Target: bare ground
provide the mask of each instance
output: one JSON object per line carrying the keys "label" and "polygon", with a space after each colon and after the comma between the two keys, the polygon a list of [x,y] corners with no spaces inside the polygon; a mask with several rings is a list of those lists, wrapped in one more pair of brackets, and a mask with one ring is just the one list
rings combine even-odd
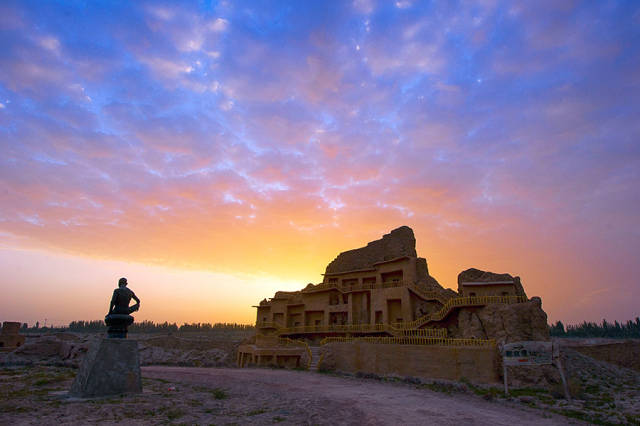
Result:
{"label": "bare ground", "polygon": [[[500,386],[395,377],[380,377],[370,374],[343,375],[266,369],[243,370],[231,368],[188,368],[205,366],[228,367],[235,358],[235,350],[241,339],[234,335],[138,335],[142,363],[151,365],[143,368],[144,393],[140,395],[78,401],[64,396],[76,374],[76,369],[94,336],[60,333],[31,338],[24,346],[12,352],[0,354],[0,425],[11,424],[266,424],[274,423],[295,424],[459,424],[561,424],[578,419],[599,424],[640,424],[640,373],[591,358],[566,347],[562,349],[562,356],[573,401],[565,400],[558,372],[531,371],[524,368],[510,373],[511,393],[505,397]],[[620,352],[628,358],[638,354],[617,343],[608,347],[609,352]],[[159,367],[158,364],[183,367]],[[581,342],[571,341],[573,347]]]}
{"label": "bare ground", "polygon": [[179,367],[144,367],[145,377],[161,378],[192,384],[227,387],[231,396],[240,396],[242,405],[247,404],[267,410],[261,418],[255,418],[255,423],[265,423],[275,414],[284,418],[291,424],[352,424],[385,425],[405,424],[416,425],[425,423],[447,425],[471,424],[482,425],[512,425],[567,424],[567,420],[561,417],[543,416],[541,412],[527,411],[491,403],[469,395],[447,395],[398,383],[381,383],[365,379],[338,377],[300,371],[253,369],[194,369]]}
{"label": "bare ground", "polygon": [[302,371],[258,369],[203,368],[154,366],[142,367],[145,391],[142,395],[84,400],[66,398],[65,392],[76,372],[66,367],[40,366],[3,368],[0,377],[0,424],[24,425],[73,424],[294,424],[345,424],[362,425],[413,424],[456,425],[462,424],[485,425],[540,425],[579,424],[577,421],[513,403],[484,400],[472,394],[435,392],[422,386],[399,382],[392,383],[353,377],[341,377]]}

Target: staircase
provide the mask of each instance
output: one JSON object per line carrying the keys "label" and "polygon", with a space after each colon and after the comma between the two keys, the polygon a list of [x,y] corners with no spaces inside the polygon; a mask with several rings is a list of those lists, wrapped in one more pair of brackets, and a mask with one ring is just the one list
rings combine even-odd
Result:
{"label": "staircase", "polygon": [[317,371],[318,367],[318,363],[321,355],[321,347],[319,346],[310,346],[311,357],[311,361],[309,365],[309,371]]}

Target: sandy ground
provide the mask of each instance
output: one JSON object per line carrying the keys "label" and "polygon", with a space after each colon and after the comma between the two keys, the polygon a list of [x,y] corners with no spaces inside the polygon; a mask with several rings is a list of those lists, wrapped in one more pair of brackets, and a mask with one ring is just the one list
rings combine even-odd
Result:
{"label": "sandy ground", "polygon": [[143,367],[143,394],[87,399],[68,398],[67,392],[77,371],[67,367],[45,366],[14,366],[0,369],[0,425],[76,425],[80,424],[125,425],[185,424],[190,425],[260,425],[280,423],[286,425],[537,425],[582,424],[578,421],[515,403],[494,400],[489,402],[474,394],[455,392],[449,394],[430,390],[421,385],[400,382],[383,382],[373,379],[327,375],[313,372],[261,369],[205,368],[155,366]]}
{"label": "sandy ground", "polygon": [[[242,424],[262,424],[280,421],[293,424],[416,425],[432,424],[437,425],[550,425],[574,423],[563,417],[547,414],[541,411],[510,407],[469,395],[447,395],[405,384],[381,383],[371,380],[343,377],[298,371],[257,369],[211,369],[151,366],[142,368],[144,377],[164,380],[181,385],[199,385],[211,388],[225,388],[230,397],[226,407],[232,413],[239,410],[264,410],[264,412],[242,420]],[[219,418],[225,422],[233,419]]]}

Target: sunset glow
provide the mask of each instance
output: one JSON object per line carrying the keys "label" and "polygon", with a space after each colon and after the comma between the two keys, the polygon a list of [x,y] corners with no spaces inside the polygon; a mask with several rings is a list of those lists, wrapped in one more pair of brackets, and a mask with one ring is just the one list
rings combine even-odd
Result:
{"label": "sunset glow", "polygon": [[640,4],[634,2],[391,2],[359,0],[352,2],[77,2],[1,2],[0,9],[0,264],[2,268],[0,321],[65,323],[79,319],[99,319],[107,313],[109,296],[122,275],[143,301],[135,320],[182,322],[254,322],[254,304],[280,290],[295,290],[321,281],[325,266],[340,252],[361,246],[404,224],[414,228],[418,255],[427,259],[430,272],[443,286],[457,289],[457,273],[471,267],[520,276],[529,296],[541,296],[550,321],[625,320],[639,316],[640,287],[636,273],[640,241]]}

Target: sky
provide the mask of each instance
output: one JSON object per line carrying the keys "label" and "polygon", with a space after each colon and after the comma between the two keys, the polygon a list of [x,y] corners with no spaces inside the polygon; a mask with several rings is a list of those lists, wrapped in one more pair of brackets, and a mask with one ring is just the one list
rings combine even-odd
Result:
{"label": "sky", "polygon": [[404,224],[414,228],[418,254],[428,260],[430,273],[445,287],[457,289],[457,273],[471,267],[520,276],[529,296],[540,296],[551,323],[631,319],[640,316],[638,270],[640,232],[640,3],[629,1],[392,1],[214,2],[1,1],[0,7],[0,320],[60,325],[75,319],[101,319],[119,277],[124,276],[143,302],[135,320],[252,323],[255,319],[254,304],[280,290],[296,290],[321,281],[325,266],[341,251],[359,247]]}

